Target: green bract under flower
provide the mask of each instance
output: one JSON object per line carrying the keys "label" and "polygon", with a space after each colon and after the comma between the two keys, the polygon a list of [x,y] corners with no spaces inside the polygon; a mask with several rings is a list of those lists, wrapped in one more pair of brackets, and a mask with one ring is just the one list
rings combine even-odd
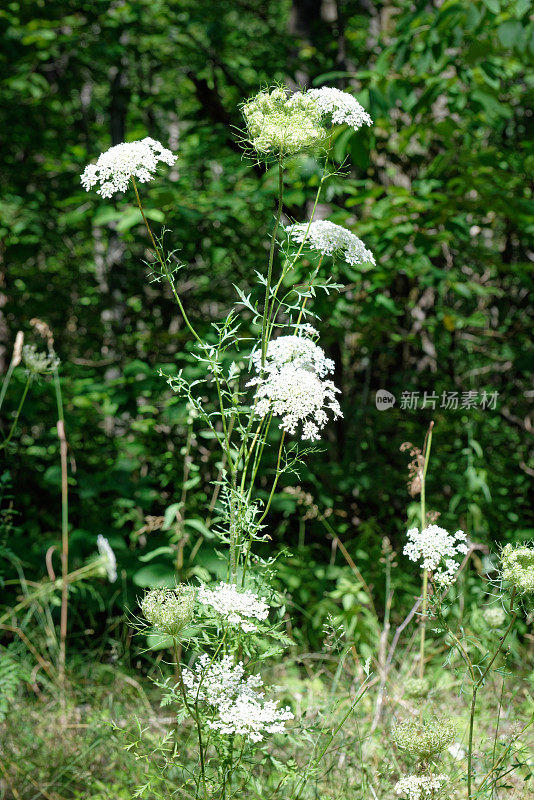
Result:
{"label": "green bract under flower", "polygon": [[293,154],[315,147],[325,136],[325,130],[321,124],[321,112],[314,99],[300,93],[290,96],[284,88],[276,88],[271,91],[259,93],[244,104],[243,111],[251,144],[259,154]]}
{"label": "green bract under flower", "polygon": [[393,739],[398,747],[422,759],[427,759],[441,752],[451,744],[455,735],[455,728],[450,720],[442,720],[435,719],[422,723],[417,720],[410,720],[400,723],[393,727],[392,732]]}
{"label": "green bract under flower", "polygon": [[172,636],[177,637],[190,622],[193,616],[194,602],[194,592],[189,586],[179,586],[173,589],[164,588],[152,589],[146,593],[140,604],[143,614],[150,624],[159,632]]}
{"label": "green bract under flower", "polygon": [[534,593],[534,546],[526,545],[515,546],[511,544],[507,544],[502,551],[502,576],[504,580],[509,582],[516,590],[519,594],[529,594]]}

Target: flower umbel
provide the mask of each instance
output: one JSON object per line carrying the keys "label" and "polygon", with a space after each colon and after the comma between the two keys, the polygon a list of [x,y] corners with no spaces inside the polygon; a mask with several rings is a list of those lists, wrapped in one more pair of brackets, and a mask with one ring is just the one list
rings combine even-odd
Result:
{"label": "flower umbel", "polygon": [[172,166],[176,160],[176,156],[158,141],[146,136],[145,139],[127,143],[122,143],[110,148],[99,156],[96,164],[91,164],[87,166],[81,176],[81,183],[87,191],[98,184],[97,193],[105,198],[113,196],[116,192],[125,192],[132,177],[143,183],[147,182],[153,179],[158,163],[162,162]]}
{"label": "flower umbel", "polygon": [[148,591],[140,602],[141,610],[148,621],[157,631],[170,636],[177,637],[192,619],[194,606],[194,592],[192,588],[187,586],[178,586],[174,588],[158,588]]}
{"label": "flower umbel", "polygon": [[312,147],[319,143],[325,136],[325,131],[321,124],[321,112],[314,100],[300,93],[290,96],[285,88],[280,87],[267,92],[263,91],[259,93],[244,104],[243,111],[252,147],[260,154],[294,154]]}
{"label": "flower umbel", "polygon": [[240,627],[245,633],[257,631],[257,627],[250,619],[265,620],[269,612],[269,605],[250,590],[239,591],[235,585],[221,582],[214,590],[202,585],[198,590],[198,600],[203,604],[212,607],[227,623]]}
{"label": "flower umbel", "polygon": [[107,539],[103,535],[99,534],[97,538],[97,546],[100,554],[103,560],[104,568],[109,581],[113,583],[117,580],[117,564],[115,555]]}
{"label": "flower umbel", "polygon": [[427,759],[443,751],[453,742],[455,734],[455,728],[450,720],[433,719],[422,723],[417,720],[409,720],[399,723],[392,728],[392,735],[397,747],[406,751],[422,759]]}
{"label": "flower umbel", "polygon": [[459,566],[455,558],[459,554],[466,554],[468,549],[465,543],[466,535],[463,531],[459,530],[453,535],[449,534],[446,530],[436,525],[429,525],[420,532],[416,527],[407,531],[408,542],[405,546],[403,551],[413,562],[420,561],[421,569],[433,572],[433,580],[442,586],[450,585]]}
{"label": "flower umbel", "polygon": [[349,264],[353,266],[369,263],[375,265],[375,259],[371,251],[367,249],[361,240],[349,230],[327,220],[317,220],[310,223],[297,223],[286,227],[286,231],[290,239],[299,244],[304,242],[309,249],[319,251],[324,255],[340,257]]}
{"label": "flower umbel", "polygon": [[319,346],[305,337],[295,335],[280,337],[270,342],[267,349],[265,364],[262,368],[260,353],[253,354],[253,363],[259,375],[248,382],[247,386],[256,386],[254,410],[255,415],[263,417],[271,413],[282,418],[279,428],[293,435],[298,426],[302,425],[301,436],[303,440],[318,440],[320,431],[328,421],[327,408],[332,414],[334,419],[343,415],[335,395],[340,392],[330,380],[323,380],[324,376],[333,370],[334,365]]}
{"label": "flower umbel", "polygon": [[235,662],[231,656],[224,656],[220,661],[212,662],[208,654],[202,654],[196,663],[194,672],[184,669],[183,679],[189,695],[194,702],[202,701],[217,711],[217,718],[207,721],[208,727],[226,735],[243,735],[255,742],[263,740],[265,733],[284,732],[284,722],[294,717],[289,707],[280,708],[277,701],[265,701],[263,692],[257,690],[263,688],[263,681],[259,675],[250,675],[244,680],[245,668],[242,662]]}
{"label": "flower umbel", "polygon": [[502,576],[504,580],[509,582],[516,590],[520,594],[529,594],[534,593],[534,547],[526,544],[518,546],[507,544],[504,548],[501,555],[502,567]]}
{"label": "flower umbel", "polygon": [[489,606],[483,610],[483,618],[489,628],[498,628],[502,627],[506,619],[506,614],[503,608],[499,606]]}
{"label": "flower umbel", "polygon": [[22,360],[29,372],[35,375],[42,374],[47,374],[52,372],[59,366],[60,360],[54,353],[47,353],[37,350],[35,345],[27,344],[22,349]]}
{"label": "flower umbel", "polygon": [[305,93],[305,97],[313,99],[321,112],[322,116],[329,116],[333,124],[347,124],[355,130],[360,129],[363,125],[372,126],[372,120],[370,116],[356,99],[348,93],[332,87],[322,87],[309,90]]}
{"label": "flower umbel", "polygon": [[439,789],[448,782],[448,777],[444,775],[427,774],[429,775],[409,775],[405,776],[398,781],[394,788],[395,793],[399,796],[404,794],[410,800],[421,800],[434,797],[434,792]]}

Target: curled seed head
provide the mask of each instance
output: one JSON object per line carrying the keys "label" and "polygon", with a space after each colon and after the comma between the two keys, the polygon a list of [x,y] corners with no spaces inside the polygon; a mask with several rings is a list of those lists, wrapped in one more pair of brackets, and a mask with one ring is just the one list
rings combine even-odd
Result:
{"label": "curled seed head", "polygon": [[422,723],[417,720],[408,720],[395,725],[392,730],[392,735],[397,747],[410,753],[422,759],[427,759],[445,750],[454,740],[455,728],[451,721],[446,719],[442,720],[435,718]]}

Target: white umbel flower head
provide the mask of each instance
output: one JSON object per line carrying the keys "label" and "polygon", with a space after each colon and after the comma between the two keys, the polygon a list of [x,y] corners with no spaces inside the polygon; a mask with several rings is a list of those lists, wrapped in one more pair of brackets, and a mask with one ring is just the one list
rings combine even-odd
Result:
{"label": "white umbel flower head", "polygon": [[[310,339],[308,334],[317,334],[311,326],[300,326],[299,332],[307,335],[293,335],[280,336],[269,342],[266,357],[265,372],[275,372],[288,365],[301,369],[305,369],[314,373],[321,378],[334,371],[334,362],[326,357],[322,348]],[[262,373],[261,362],[261,349],[256,349],[253,354],[252,359],[255,368],[258,373]]]}
{"label": "white umbel flower head", "polygon": [[357,236],[347,229],[327,220],[317,220],[310,223],[297,223],[286,227],[285,229],[290,239],[299,244],[304,243],[309,249],[317,251],[325,256],[340,257],[350,265],[355,266],[369,263],[375,266],[375,259],[372,253]]}
{"label": "white umbel flower head", "polygon": [[196,702],[203,702],[216,711],[216,717],[207,722],[208,727],[224,735],[239,735],[244,736],[255,742],[261,741],[266,733],[284,732],[284,723],[294,717],[289,707],[280,708],[277,701],[264,701],[264,693],[258,690],[263,688],[263,681],[259,675],[250,675],[245,679],[245,668],[242,662],[234,662],[231,656],[225,656],[220,661],[212,662],[208,654],[202,654],[196,663],[194,671],[183,669],[183,680],[190,698]]}
{"label": "white umbel flower head", "polygon": [[315,147],[325,136],[325,130],[321,124],[321,113],[314,99],[299,93],[289,96],[285,88],[279,87],[269,91],[262,91],[242,105],[251,145],[259,153],[264,155],[275,154],[294,154]]}
{"label": "white umbel flower head", "polygon": [[60,360],[54,353],[47,353],[37,350],[36,346],[28,344],[23,346],[22,351],[22,361],[29,372],[35,375],[52,373],[59,366]]}
{"label": "white umbel flower head", "polygon": [[127,143],[122,143],[112,147],[100,155],[96,164],[91,164],[87,166],[81,176],[81,183],[87,191],[98,184],[97,193],[105,198],[113,196],[116,192],[126,192],[131,178],[137,179],[141,184],[153,179],[158,163],[162,162],[172,166],[176,160],[176,156],[158,141],[146,136],[145,139]]}
{"label": "white umbel flower head", "polygon": [[250,590],[243,590],[239,591],[235,585],[222,582],[212,590],[203,585],[198,590],[197,598],[201,604],[209,606],[229,624],[239,627],[246,633],[257,631],[257,626],[250,619],[265,620],[269,612],[269,605]]}
{"label": "white umbel flower head", "polygon": [[103,535],[99,534],[97,538],[97,547],[101,557],[102,557],[104,568],[109,581],[113,583],[117,580],[117,564],[115,555],[107,539]]}
{"label": "white umbel flower head", "polygon": [[426,774],[428,775],[406,775],[397,782],[394,788],[395,793],[399,796],[403,795],[410,800],[422,800],[435,797],[435,792],[448,782],[449,778],[445,775]]}
{"label": "white umbel flower head", "polygon": [[348,93],[332,87],[322,87],[306,91],[304,96],[314,100],[323,117],[326,116],[331,118],[332,124],[347,124],[356,131],[365,125],[369,126],[373,124],[370,116],[356,99]]}
{"label": "white umbel flower head", "polygon": [[178,586],[174,588],[157,588],[148,591],[140,603],[141,610],[148,621],[157,631],[176,638],[190,622],[193,616],[194,606],[194,592],[190,586]]}
{"label": "white umbel flower head", "polygon": [[530,594],[534,593],[534,546],[528,544],[514,545],[508,543],[504,548],[501,555],[502,567],[502,577],[506,581],[520,594]]}
{"label": "white umbel flower head", "polygon": [[403,552],[411,560],[415,562],[419,561],[422,569],[432,572],[434,581],[443,586],[450,585],[453,581],[459,565],[455,559],[458,555],[467,553],[468,549],[465,543],[466,535],[463,531],[459,530],[454,534],[450,534],[444,529],[436,525],[429,525],[420,532],[416,527],[407,531],[408,542],[405,546]]}

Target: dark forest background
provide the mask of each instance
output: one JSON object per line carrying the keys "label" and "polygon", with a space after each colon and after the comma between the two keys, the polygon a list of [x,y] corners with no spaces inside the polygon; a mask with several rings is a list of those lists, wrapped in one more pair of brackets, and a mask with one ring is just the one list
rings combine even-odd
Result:
{"label": "dark forest background", "polygon": [[[282,481],[270,519],[268,552],[287,549],[277,574],[303,615],[302,635],[311,637],[345,593],[350,570],[339,548],[338,537],[371,586],[382,587],[380,557],[385,535],[400,551],[412,501],[406,489],[408,454],[399,450],[405,440],[421,445],[430,419],[436,424],[427,497],[445,527],[463,527],[473,541],[490,544],[532,538],[534,526],[528,489],[534,476],[532,402],[532,70],[534,30],[530,0],[437,1],[303,0],[258,3],[241,0],[85,0],[81,2],[27,1],[2,4],[0,72],[0,367],[7,370],[17,330],[44,349],[31,320],[37,317],[51,325],[59,358],[69,446],[71,557],[73,567],[94,551],[97,534],[104,533],[118,554],[120,581],[102,592],[109,614],[120,613],[146,585],[218,571],[209,527],[218,513],[211,500],[219,466],[212,439],[188,420],[188,411],[157,374],[157,368],[195,370],[187,334],[167,288],[148,279],[146,239],[130,197],[104,200],[81,189],[79,174],[102,151],[121,141],[152,136],[179,154],[175,168],[142,189],[151,221],[169,228],[166,241],[188,266],[179,275],[179,290],[195,328],[205,330],[235,302],[234,283],[247,292],[265,262],[275,203],[276,175],[244,158],[240,145],[240,102],[274,80],[302,86],[332,85],[353,92],[375,120],[372,129],[338,131],[334,153],[346,176],[331,179],[319,214],[353,230],[376,255],[377,267],[365,273],[337,264],[334,279],[344,287],[340,293],[316,298],[322,341],[336,365],[335,381],[342,389],[344,419],[329,427],[324,452],[311,457],[299,476]],[[60,471],[54,387],[48,378],[33,386],[11,446],[1,456],[3,578],[42,578],[46,550],[60,540]],[[306,220],[321,171],[313,158],[299,158],[291,166],[285,209],[286,219]],[[440,409],[442,392],[499,392],[495,408]],[[3,408],[2,433],[7,431],[25,384],[23,366],[16,368]],[[437,393],[437,409],[401,409],[402,392]],[[102,598],[84,597],[84,615],[71,623],[81,636],[91,607],[94,625],[104,619]],[[401,555],[398,591],[416,592],[417,573]],[[398,398],[393,409],[377,411],[374,394],[383,388]],[[285,489],[297,486],[310,495],[303,500]]]}

